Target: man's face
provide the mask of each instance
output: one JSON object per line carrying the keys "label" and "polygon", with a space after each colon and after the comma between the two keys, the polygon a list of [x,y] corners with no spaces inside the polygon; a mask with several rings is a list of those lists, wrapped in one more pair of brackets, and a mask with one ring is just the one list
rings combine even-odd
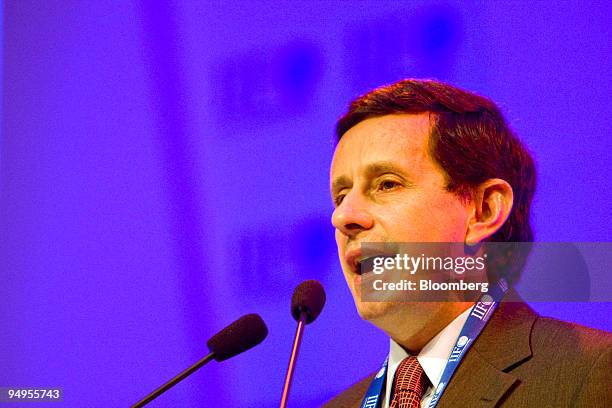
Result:
{"label": "man's face", "polygon": [[362,302],[360,292],[361,277],[355,264],[361,255],[361,244],[367,242],[465,242],[468,218],[471,207],[454,194],[446,190],[445,174],[439,165],[433,161],[428,150],[430,127],[429,114],[412,114],[389,115],[367,119],[357,124],[343,135],[335,151],[331,167],[331,191],[335,206],[332,220],[342,269],[360,315],[390,334],[395,324],[411,319],[414,330],[420,330],[432,319],[444,312],[445,305],[431,302],[423,303]]}

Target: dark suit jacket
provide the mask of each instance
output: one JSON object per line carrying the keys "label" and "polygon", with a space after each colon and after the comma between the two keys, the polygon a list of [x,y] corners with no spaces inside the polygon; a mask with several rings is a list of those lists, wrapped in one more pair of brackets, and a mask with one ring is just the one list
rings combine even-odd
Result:
{"label": "dark suit jacket", "polygon": [[[485,328],[466,355],[449,383],[438,404],[439,408],[454,407],[612,407],[612,334],[549,318],[540,317],[527,304],[520,302],[502,302]],[[352,386],[323,406],[329,408],[358,408],[375,373]]]}

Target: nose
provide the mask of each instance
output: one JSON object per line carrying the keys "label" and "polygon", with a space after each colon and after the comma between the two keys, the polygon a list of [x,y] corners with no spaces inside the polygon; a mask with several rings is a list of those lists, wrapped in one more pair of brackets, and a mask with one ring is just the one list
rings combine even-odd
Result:
{"label": "nose", "polygon": [[357,191],[352,191],[346,195],[340,204],[334,211],[332,217],[332,225],[343,234],[349,237],[354,237],[361,232],[372,228],[374,221],[372,216],[367,206],[365,198],[359,195]]}

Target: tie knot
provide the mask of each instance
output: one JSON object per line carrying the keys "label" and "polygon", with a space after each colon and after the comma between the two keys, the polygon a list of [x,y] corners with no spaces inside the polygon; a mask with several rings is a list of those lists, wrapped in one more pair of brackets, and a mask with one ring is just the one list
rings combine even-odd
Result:
{"label": "tie knot", "polygon": [[409,356],[401,362],[395,374],[393,388],[393,399],[390,408],[419,407],[422,396],[426,387],[426,374],[415,356]]}

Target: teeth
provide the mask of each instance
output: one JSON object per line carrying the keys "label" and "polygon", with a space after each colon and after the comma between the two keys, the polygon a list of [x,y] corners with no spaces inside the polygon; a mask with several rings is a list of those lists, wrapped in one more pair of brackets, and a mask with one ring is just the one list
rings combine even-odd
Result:
{"label": "teeth", "polygon": [[373,258],[377,257],[375,256],[363,256],[365,257],[360,257],[356,265],[357,265],[357,271],[359,274],[366,273],[370,271],[371,271],[373,263]]}
{"label": "teeth", "polygon": [[360,264],[368,260],[372,260],[371,259],[383,256],[384,258],[384,255],[372,255],[368,256],[359,257],[358,262]]}
{"label": "teeth", "polygon": [[363,263],[365,261],[371,258],[375,257],[375,255],[371,255],[373,256],[362,256],[357,259],[356,263],[359,265]]}

